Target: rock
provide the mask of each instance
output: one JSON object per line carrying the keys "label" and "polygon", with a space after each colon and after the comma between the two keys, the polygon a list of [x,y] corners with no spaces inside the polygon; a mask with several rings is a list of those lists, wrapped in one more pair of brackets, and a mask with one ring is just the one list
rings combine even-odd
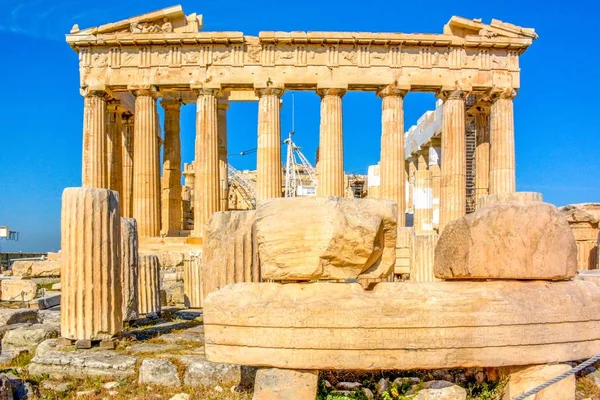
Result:
{"label": "rock", "polygon": [[275,399],[284,400],[311,399],[315,399],[317,393],[318,375],[318,371],[314,371],[304,370],[302,371],[272,368],[262,368],[257,371],[254,394],[253,400],[271,400]]}
{"label": "rock", "polygon": [[8,309],[2,308],[0,311],[0,326],[7,325],[19,324],[24,323],[38,323],[38,310],[26,309],[22,308],[18,309]]}
{"label": "rock", "polygon": [[214,387],[214,390],[220,393],[224,392],[223,391],[223,388],[220,386],[218,385]]}
{"label": "rock", "polygon": [[45,309],[43,310],[39,310],[38,313],[38,319],[41,324],[50,323],[60,324],[60,311],[55,309]]}
{"label": "rock", "polygon": [[[554,365],[513,366],[501,369],[501,374],[509,377],[508,382],[504,389],[504,399],[512,399],[546,382],[567,371],[572,368],[567,364],[556,364]],[[537,393],[534,399],[547,400],[575,400],[575,375],[571,375],[566,378]]]}
{"label": "rock", "polygon": [[2,339],[2,352],[10,352],[17,353],[22,350],[28,351],[33,354],[39,343],[43,342],[45,340],[58,337],[60,332],[60,325],[56,324],[35,324],[7,331]]}
{"label": "rock", "polygon": [[400,377],[395,379],[393,383],[398,387],[400,388],[405,387],[409,387],[415,384],[419,384],[420,383],[420,379],[415,377]]}
{"label": "rock", "polygon": [[147,343],[136,343],[126,348],[126,352],[133,354],[155,353],[157,354],[177,352],[185,347],[175,344],[169,344]]}
{"label": "rock", "polygon": [[590,379],[600,388],[600,371],[595,371],[586,375],[586,377]]}
{"label": "rock", "polygon": [[336,389],[341,390],[347,390],[352,391],[362,387],[362,384],[358,382],[340,382],[336,385]]}
{"label": "rock", "polygon": [[211,386],[218,385],[225,386],[238,385],[241,380],[241,370],[239,365],[216,363],[210,362],[203,356],[181,356],[177,358],[186,365],[183,381],[184,385],[191,386]]}
{"label": "rock", "polygon": [[0,399],[5,400],[12,400],[14,399],[12,385],[11,386],[10,380],[6,375],[2,374],[1,376],[0,374]]}
{"label": "rock", "polygon": [[46,291],[45,296],[34,299],[29,302],[29,308],[39,309],[41,310],[51,308],[60,305],[61,301],[61,292],[54,292]]}
{"label": "rock", "polygon": [[[0,386],[4,391],[8,391],[9,386],[12,392],[8,399],[20,400],[33,399],[34,397],[34,392],[32,387],[30,383],[25,381],[19,377],[11,373],[4,373],[0,375]],[[4,400],[4,397],[0,397],[0,399]]]}
{"label": "rock", "polygon": [[60,282],[56,283],[52,285],[52,290],[59,291],[62,289],[62,286]]}
{"label": "rock", "polygon": [[448,224],[440,236],[435,252],[434,268],[436,277],[446,279],[537,279],[556,280],[569,279],[577,273],[577,251],[574,238],[566,219],[556,207],[550,204],[538,202],[514,202],[491,204]]}
{"label": "rock", "polygon": [[366,388],[361,388],[361,390],[366,398],[368,400],[373,400],[375,397],[373,393],[370,389]]}
{"label": "rock", "polygon": [[19,279],[7,279],[1,281],[0,286],[1,293],[0,300],[5,301],[29,301],[34,299],[37,293],[37,284],[31,280]]}
{"label": "rock", "polygon": [[140,367],[138,383],[152,384],[156,385],[181,387],[181,381],[178,374],[177,368],[171,361],[164,359],[144,359]]}
{"label": "rock", "polygon": [[[412,400],[465,400],[467,396],[466,390],[465,389],[447,381],[436,380],[436,381],[423,382],[422,388]],[[406,394],[414,394],[409,392]]]}
{"label": "rock", "polygon": [[68,382],[57,381],[49,380],[43,380],[41,385],[43,389],[56,392],[68,392],[73,387],[72,383]]}
{"label": "rock", "polygon": [[108,382],[102,385],[104,389],[109,390],[115,389],[116,388],[120,386],[119,382],[113,381],[112,382]]}
{"label": "rock", "polygon": [[269,280],[298,280],[368,278],[385,278],[392,272],[396,261],[396,233],[397,209],[395,203],[390,201],[371,199],[354,199],[335,197],[303,197],[270,199],[260,202],[256,212],[256,221],[255,226],[261,270],[261,278]]}
{"label": "rock", "polygon": [[18,276],[31,278],[38,277],[60,277],[61,261],[26,261],[28,260],[22,261],[18,260],[13,262],[12,267],[13,276]]}
{"label": "rock", "polygon": [[166,296],[166,304],[170,306],[183,306],[185,302],[184,293],[184,286],[182,281],[178,282],[172,282],[163,286]]}
{"label": "rock", "polygon": [[204,325],[199,325],[199,326],[174,333],[164,334],[159,339],[164,342],[168,343],[172,343],[176,344],[182,342],[191,342],[200,344],[204,343]]}
{"label": "rock", "polygon": [[85,391],[77,391],[76,393],[76,397],[83,397],[92,396],[96,394],[96,390],[89,390]]}
{"label": "rock", "polygon": [[188,400],[191,398],[189,394],[185,393],[179,393],[168,399],[171,400]]}
{"label": "rock", "polygon": [[384,378],[381,378],[376,385],[378,395],[380,395],[384,392],[388,390],[389,390],[390,386],[389,382]]}

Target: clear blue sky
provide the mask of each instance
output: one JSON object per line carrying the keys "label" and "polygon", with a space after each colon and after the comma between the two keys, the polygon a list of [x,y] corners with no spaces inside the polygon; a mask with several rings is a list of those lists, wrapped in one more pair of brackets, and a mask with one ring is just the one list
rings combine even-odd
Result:
{"label": "clear blue sky", "polygon": [[[204,14],[204,30],[227,30],[255,34],[262,30],[362,31],[439,33],[452,15],[481,19],[487,23],[493,18],[535,29],[540,37],[521,58],[521,89],[515,103],[517,190],[542,192],[546,201],[559,205],[581,202],[600,202],[600,134],[597,95],[600,84],[599,30],[598,25],[599,7],[592,0],[563,2],[503,1],[314,1],[209,0],[180,2],[185,12]],[[21,232],[19,242],[0,241],[0,251],[58,251],[60,244],[60,201],[63,188],[81,185],[82,100],[78,90],[78,55],[65,43],[64,36],[76,22],[83,29],[177,4],[152,0],[138,1],[46,0],[26,1],[0,0],[0,42],[2,46],[0,116],[0,224]],[[364,173],[368,165],[378,162],[380,143],[380,100],[370,93],[349,93],[343,99],[345,171]],[[296,92],[296,140],[312,162],[318,140],[319,98],[312,92]],[[257,104],[253,103],[232,104],[228,115],[229,153],[256,147]],[[405,128],[413,125],[422,113],[434,107],[434,94],[411,93],[405,99]],[[182,152],[184,163],[193,160],[194,106],[188,105],[182,111]],[[282,114],[282,136],[290,129],[291,108],[289,92],[284,98]],[[255,168],[255,156],[235,156],[229,160],[237,168]]]}

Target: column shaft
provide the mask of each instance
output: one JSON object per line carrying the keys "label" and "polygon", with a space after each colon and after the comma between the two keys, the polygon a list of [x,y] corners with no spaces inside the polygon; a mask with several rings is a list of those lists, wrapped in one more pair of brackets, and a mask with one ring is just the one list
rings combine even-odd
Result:
{"label": "column shaft", "polygon": [[121,117],[116,102],[111,102],[108,107],[108,126],[107,157],[108,179],[108,184],[110,189],[118,192],[121,200],[122,192],[122,154],[121,123]]}
{"label": "column shaft", "polygon": [[397,202],[398,212],[398,226],[405,226],[405,212],[406,208],[405,193],[404,170],[404,120],[403,99],[406,92],[388,87],[378,93],[382,100],[382,126],[381,149],[380,180],[380,193],[379,198],[391,200]]}
{"label": "column shaft", "polygon": [[203,237],[204,227],[213,213],[219,211],[219,169],[218,146],[218,129],[217,98],[218,90],[214,89],[199,90],[197,101],[195,162],[194,223],[194,236]]}
{"label": "column shaft", "polygon": [[489,114],[489,108],[487,109],[482,107],[476,115],[476,142],[475,159],[476,201],[478,202],[479,198],[489,195],[490,160],[490,137]]}
{"label": "column shaft", "polygon": [[408,209],[414,212],[414,195],[415,173],[417,170],[417,157],[411,156],[408,160],[407,168],[408,182],[409,187],[407,205]]}
{"label": "column shaft", "polygon": [[180,103],[176,101],[168,101],[162,100],[161,105],[164,109],[165,113],[164,128],[164,146],[162,188],[162,231],[169,236],[177,235],[182,228],[181,163],[180,119]]}
{"label": "column shaft", "polygon": [[121,159],[122,165],[122,195],[120,199],[121,203],[121,216],[129,218],[133,217],[133,158],[134,150],[133,141],[134,137],[133,133],[134,129],[134,117],[130,115],[124,118],[121,125],[122,155]]}
{"label": "column shaft", "polygon": [[342,100],[345,90],[339,89],[322,89],[317,92],[321,96],[320,121],[319,167],[318,170],[318,179],[317,196],[344,196],[344,168],[343,143]]}
{"label": "column shaft", "polygon": [[134,129],[134,153],[133,176],[133,217],[137,220],[138,228],[138,236],[143,237],[157,237],[160,233],[160,176],[159,153],[158,149],[159,143],[155,93],[148,91],[137,91],[135,104],[136,114]]}
{"label": "column shaft", "polygon": [[107,147],[107,129],[106,125],[107,114],[106,93],[101,91],[92,91],[85,96],[84,101],[84,123],[83,146],[82,169],[82,187],[104,188],[108,188],[108,174],[106,153]]}
{"label": "column shaft", "polygon": [[230,105],[226,102],[220,101],[218,104],[218,144],[219,148],[218,152],[219,160],[219,170],[220,192],[220,204],[219,211],[227,211],[229,207],[228,167],[228,160],[227,153],[228,155],[227,132],[227,110]]}
{"label": "column shaft", "polygon": [[256,89],[259,98],[257,168],[257,202],[264,199],[281,197],[282,191],[281,150],[280,119],[280,98],[283,93],[282,89],[274,88]]}
{"label": "column shaft", "polygon": [[445,99],[443,106],[442,133],[441,191],[440,210],[440,233],[448,223],[461,217],[466,213],[466,144],[464,91],[453,91],[444,95]]}
{"label": "column shaft", "polygon": [[490,194],[507,193],[516,192],[515,161],[514,132],[514,122],[513,99],[516,94],[515,90],[511,90],[498,96],[492,104],[490,114]]}
{"label": "column shaft", "polygon": [[433,228],[435,229],[439,228],[440,203],[441,189],[440,185],[441,171],[440,163],[441,147],[432,145],[429,149],[429,169],[431,173],[432,201],[432,216]]}

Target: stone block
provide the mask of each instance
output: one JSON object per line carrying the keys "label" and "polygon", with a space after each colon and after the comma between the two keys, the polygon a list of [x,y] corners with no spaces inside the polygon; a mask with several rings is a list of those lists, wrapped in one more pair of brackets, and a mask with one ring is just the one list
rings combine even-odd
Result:
{"label": "stone block", "polygon": [[60,326],[57,324],[31,324],[7,331],[2,339],[2,352],[8,352],[17,353],[21,351],[27,351],[33,354],[38,344],[45,340],[58,337],[60,332]]}
{"label": "stone block", "polygon": [[506,203],[495,203],[480,209],[448,224],[441,234],[436,248],[434,269],[436,277],[446,279],[532,279],[559,280],[572,278],[577,270],[577,251],[574,238],[566,219],[556,207],[548,203],[511,201]]}
{"label": "stone block", "polygon": [[122,313],[119,197],[117,192],[104,189],[88,188],[68,188],[64,190],[62,199],[61,228],[62,267],[61,276],[62,297],[61,302],[61,336],[73,340],[104,340],[122,332]]}
{"label": "stone block", "polygon": [[18,260],[13,262],[12,267],[13,276],[18,276],[30,278],[47,277],[60,277],[61,265],[60,260],[54,261],[47,260],[37,261]]}
{"label": "stone block", "polygon": [[29,301],[35,298],[37,293],[37,284],[31,280],[19,279],[7,279],[1,281],[0,286],[1,293],[0,300],[5,301]]}
{"label": "stone block", "polygon": [[256,210],[256,232],[262,279],[270,280],[300,280],[366,278],[385,278],[392,272],[396,261],[397,208],[394,202],[374,199],[355,199],[335,197],[302,197],[273,199],[262,201]]}
{"label": "stone block", "polygon": [[239,384],[241,379],[241,369],[239,365],[216,363],[210,362],[203,356],[181,356],[177,358],[186,365],[183,381],[184,385],[193,387],[198,386],[209,386],[213,387],[217,385],[224,387],[231,387]]}
{"label": "stone block", "polygon": [[438,238],[438,234],[435,232],[418,232],[413,237],[411,249],[411,259],[410,263],[411,267],[410,272],[410,280],[414,282],[430,282],[437,281],[434,274],[434,261],[435,249]]}
{"label": "stone block", "polygon": [[396,254],[396,262],[394,272],[397,275],[406,274],[410,274],[410,264],[411,258],[412,240],[414,235],[414,231],[412,227],[400,227],[400,225],[397,229]]}
{"label": "stone block", "polygon": [[467,393],[465,389],[448,381],[435,380],[423,383],[422,388],[417,393],[413,400],[466,400],[467,396]]}
{"label": "stone block", "polygon": [[600,353],[600,286],[580,280],[554,282],[492,281],[487,282],[467,281],[410,283],[378,283],[372,291],[366,291],[357,283],[247,283],[230,285],[208,296],[204,305],[205,350],[207,359],[214,362],[296,369],[387,369],[394,370],[487,367],[552,363],[575,359],[586,359]]}
{"label": "stone block", "polygon": [[181,381],[178,374],[177,368],[171,361],[163,359],[144,359],[139,370],[139,374],[138,383],[143,384],[151,384],[155,385],[181,387]]}
{"label": "stone block", "polygon": [[61,296],[60,292],[46,292],[45,296],[30,301],[28,305],[30,309],[31,308],[42,310],[60,305],[61,300]]}
{"label": "stone block", "polygon": [[[501,368],[501,375],[508,375],[509,380],[504,390],[503,400],[508,400],[513,399],[538,386],[556,377],[572,368],[566,364],[557,364],[555,365],[542,365],[524,366]],[[528,396],[527,400],[575,400],[575,374],[570,376],[550,386],[534,395]]]}
{"label": "stone block", "polygon": [[210,293],[216,291],[230,283],[249,282],[259,282],[260,278],[253,227],[255,216],[255,211],[230,211],[214,213],[206,225],[204,231],[204,245],[202,259],[199,266],[202,270],[202,275],[200,279],[204,299]]}
{"label": "stone block", "polygon": [[262,368],[257,371],[256,375],[253,400],[283,400],[312,399],[316,399],[318,380],[318,371],[312,370],[297,370],[270,368]]}
{"label": "stone block", "polygon": [[61,257],[61,253],[60,251],[58,252],[48,252],[47,255],[47,260],[50,261],[60,261]]}
{"label": "stone block", "polygon": [[541,193],[533,192],[514,192],[512,193],[502,193],[483,196],[478,199],[477,209],[493,204],[498,203],[502,203],[515,201],[522,202],[543,202],[543,197]]}
{"label": "stone block", "polygon": [[161,307],[160,298],[160,277],[158,257],[154,255],[141,255],[139,258],[138,281],[138,312],[143,315],[160,312]]}
{"label": "stone block", "polygon": [[129,321],[138,319],[138,243],[137,224],[134,218],[120,218],[121,246],[121,277],[122,299],[122,305],[123,321]]}

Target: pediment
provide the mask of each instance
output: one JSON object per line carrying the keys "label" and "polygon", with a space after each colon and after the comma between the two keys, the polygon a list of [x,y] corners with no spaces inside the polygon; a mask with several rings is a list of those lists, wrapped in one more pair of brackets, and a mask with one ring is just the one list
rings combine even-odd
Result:
{"label": "pediment", "polygon": [[479,19],[475,19],[471,20],[457,16],[453,16],[450,20],[444,27],[444,34],[466,38],[468,36],[480,36],[490,38],[499,37],[503,37],[523,39],[537,39],[538,37],[533,28],[526,28],[501,21],[493,18],[490,24],[485,24]]}
{"label": "pediment", "polygon": [[70,33],[75,35],[82,34],[88,35],[117,34],[151,34],[181,32],[198,32],[202,27],[202,16],[194,13],[187,16],[184,14],[181,5],[171,7],[140,15],[116,22],[101,25],[101,26],[80,30],[77,24],[74,26]]}

